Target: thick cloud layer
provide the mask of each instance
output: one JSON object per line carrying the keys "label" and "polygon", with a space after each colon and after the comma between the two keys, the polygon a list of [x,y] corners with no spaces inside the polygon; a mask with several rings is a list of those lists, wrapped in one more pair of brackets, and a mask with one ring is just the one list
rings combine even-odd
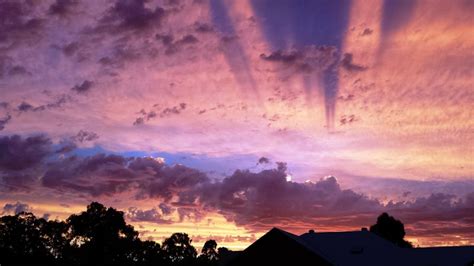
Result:
{"label": "thick cloud layer", "polygon": [[[255,231],[265,230],[269,227],[276,225],[300,230],[314,225],[327,226],[334,225],[347,226],[355,224],[368,224],[379,214],[385,211],[395,215],[409,223],[458,223],[460,227],[473,226],[474,220],[474,191],[461,199],[453,195],[438,193],[408,201],[391,201],[384,203],[379,200],[340,186],[336,178],[331,176],[312,182],[300,183],[287,181],[286,163],[278,162],[275,168],[256,172],[245,170],[237,170],[231,175],[222,179],[213,179],[201,171],[181,165],[167,165],[161,160],[150,157],[127,157],[119,155],[101,153],[89,156],[80,156],[76,155],[53,157],[57,152],[51,149],[52,141],[43,136],[26,137],[13,136],[2,138],[0,148],[1,159],[0,168],[4,184],[19,182],[9,180],[16,177],[10,174],[13,170],[17,176],[24,174],[40,182],[40,187],[30,188],[40,190],[42,186],[63,193],[71,193],[85,196],[89,198],[112,197],[122,193],[135,196],[135,200],[146,199],[156,200],[156,207],[145,209],[131,207],[126,211],[127,217],[133,221],[143,221],[161,224],[173,224],[173,215],[177,214],[182,222],[185,218],[202,219],[209,213],[217,212],[236,224]],[[263,163],[270,164],[267,158]],[[44,163],[46,157],[51,159]]]}

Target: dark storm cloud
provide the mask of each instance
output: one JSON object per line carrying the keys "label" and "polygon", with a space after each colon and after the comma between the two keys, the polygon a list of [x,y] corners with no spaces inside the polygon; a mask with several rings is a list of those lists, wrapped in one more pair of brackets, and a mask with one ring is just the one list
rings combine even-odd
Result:
{"label": "dark storm cloud", "polygon": [[49,9],[49,13],[53,15],[58,15],[62,16],[66,15],[71,12],[78,3],[78,1],[76,0],[57,0],[52,4],[51,4]]}
{"label": "dark storm cloud", "polygon": [[169,224],[173,223],[173,221],[169,219],[165,219],[163,216],[166,214],[159,212],[156,208],[152,208],[147,210],[142,210],[135,207],[129,207],[126,213],[126,217],[132,221],[137,222],[150,222],[158,224]]}
{"label": "dark storm cloud", "polygon": [[108,29],[112,33],[116,30],[145,30],[160,25],[162,20],[165,15],[165,11],[162,7],[157,7],[154,9],[147,8],[145,5],[146,0],[117,0],[114,5],[110,8],[105,16],[100,20],[100,24],[97,30]]}
{"label": "dark storm cloud", "polygon": [[84,80],[81,84],[78,84],[70,89],[80,94],[88,92],[92,87],[93,86],[93,82],[88,80]]}
{"label": "dark storm cloud", "polygon": [[31,212],[31,209],[29,205],[24,203],[18,202],[14,203],[8,203],[4,205],[2,215],[14,215],[18,214],[22,212]]}

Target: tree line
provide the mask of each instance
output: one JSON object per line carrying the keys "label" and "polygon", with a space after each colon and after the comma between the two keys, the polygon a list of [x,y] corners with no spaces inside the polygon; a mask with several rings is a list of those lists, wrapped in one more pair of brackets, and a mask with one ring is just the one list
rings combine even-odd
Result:
{"label": "tree line", "polygon": [[[139,238],[139,234],[131,225],[127,224],[124,218],[124,213],[113,208],[108,208],[97,202],[93,202],[87,206],[87,211],[72,215],[64,221],[43,219],[35,217],[32,213],[22,212],[15,215],[7,215],[0,217],[0,265],[69,265],[73,266],[92,265],[119,265],[142,266],[149,265],[182,266],[192,265],[203,266],[216,266],[224,258],[233,252],[224,247],[217,249],[217,243],[213,240],[206,241],[200,253],[193,247],[191,238],[186,233],[174,233],[160,244],[149,240],[144,241]],[[405,232],[403,223],[384,212],[378,218],[376,223],[370,227],[370,231],[401,247],[409,248],[413,245],[404,239]]]}
{"label": "tree line", "polygon": [[28,212],[22,212],[15,215],[8,215],[0,217],[0,262],[1,266],[8,265],[122,265],[142,266],[147,265],[174,265],[183,266],[190,265],[211,266],[218,265],[219,258],[231,251],[225,248],[217,248],[217,243],[213,240],[206,241],[199,255],[188,234],[182,233],[174,233],[160,244],[149,240],[142,241],[139,237],[139,233],[130,225],[125,222],[124,213],[96,202],[92,202],[83,213],[72,215],[64,221],[42,219]]}

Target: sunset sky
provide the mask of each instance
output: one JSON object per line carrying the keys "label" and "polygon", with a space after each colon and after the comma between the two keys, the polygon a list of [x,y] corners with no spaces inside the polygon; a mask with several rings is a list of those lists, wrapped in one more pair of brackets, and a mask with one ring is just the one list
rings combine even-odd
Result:
{"label": "sunset sky", "polygon": [[123,211],[128,222],[134,225],[143,238],[159,241],[175,232],[187,232],[197,246],[210,238],[231,249],[242,249],[274,226],[293,232],[359,230],[374,223],[378,215],[385,211],[404,222],[409,240],[420,246],[474,244],[474,1],[366,0],[355,1],[305,0],[90,0],[0,0],[0,215],[26,210],[49,219],[66,219],[70,214],[83,211],[88,203],[95,200]]}

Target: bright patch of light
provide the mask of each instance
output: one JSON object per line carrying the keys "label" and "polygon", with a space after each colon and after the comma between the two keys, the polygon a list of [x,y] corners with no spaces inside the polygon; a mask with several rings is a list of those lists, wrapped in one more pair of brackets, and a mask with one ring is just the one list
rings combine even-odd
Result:
{"label": "bright patch of light", "polygon": [[286,180],[287,182],[291,182],[292,180],[292,176],[289,174],[286,175]]}
{"label": "bright patch of light", "polygon": [[165,158],[161,157],[153,157],[149,156],[151,157],[147,157],[150,158],[161,164],[164,164],[165,162]]}

